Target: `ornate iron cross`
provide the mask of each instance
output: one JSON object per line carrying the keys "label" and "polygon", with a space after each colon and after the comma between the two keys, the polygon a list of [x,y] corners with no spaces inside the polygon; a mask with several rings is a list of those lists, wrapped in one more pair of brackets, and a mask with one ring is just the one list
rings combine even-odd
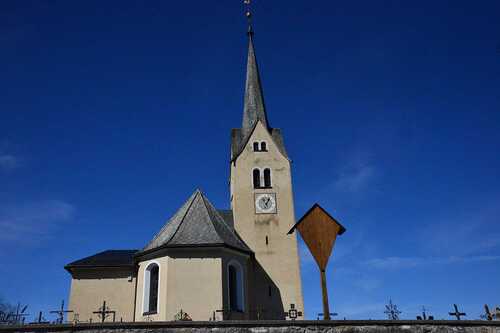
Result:
{"label": "ornate iron cross", "polygon": [[299,317],[302,317],[302,311],[298,311],[295,307],[295,304],[290,304],[290,308],[287,313],[286,311],[284,314],[286,318],[287,317],[291,320],[295,320]]}
{"label": "ornate iron cross", "polygon": [[48,321],[43,317],[43,313],[44,312],[40,311],[38,317],[34,319],[36,320],[31,323],[32,324],[47,324],[50,322]]}
{"label": "ornate iron cross", "polygon": [[64,320],[64,315],[67,313],[71,313],[74,311],[70,310],[64,310],[64,300],[62,300],[61,306],[59,310],[50,311],[50,313],[52,313],[57,314],[58,318],[56,321],[56,323],[62,324]]}
{"label": "ornate iron cross", "polygon": [[385,309],[384,313],[387,314],[389,320],[399,320],[399,316],[401,313],[402,312],[398,310],[397,305],[393,304],[391,299],[389,303],[389,304],[385,306],[386,310]]}
{"label": "ornate iron cross", "polygon": [[116,311],[109,310],[109,307],[106,306],[106,301],[103,301],[103,303],[102,307],[99,308],[98,311],[94,311],[93,313],[98,315],[101,319],[101,322],[104,322],[107,317],[111,314],[113,314],[113,322],[115,322],[116,312]]}
{"label": "ornate iron cross", "polygon": [[455,303],[454,306],[455,312],[449,312],[450,317],[451,316],[454,316],[458,319],[456,320],[461,320],[460,316],[466,316],[466,313],[462,312],[461,313],[458,309],[458,307]]}
{"label": "ornate iron cross", "polygon": [[[317,320],[320,320],[320,317],[323,317],[324,319],[324,313],[318,313]],[[330,317],[338,316],[338,313],[329,313]]]}
{"label": "ornate iron cross", "polygon": [[417,320],[434,320],[434,316],[431,315],[427,316],[426,309],[425,307],[422,307],[422,316],[416,316]]}

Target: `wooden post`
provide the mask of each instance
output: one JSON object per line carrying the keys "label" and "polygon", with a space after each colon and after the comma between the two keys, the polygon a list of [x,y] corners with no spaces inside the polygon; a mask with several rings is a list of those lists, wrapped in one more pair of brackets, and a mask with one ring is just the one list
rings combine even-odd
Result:
{"label": "wooden post", "polygon": [[323,302],[323,306],[324,320],[330,320],[330,312],[329,307],[328,296],[326,278],[326,274],[324,269],[322,269],[320,273],[321,279],[322,294]]}

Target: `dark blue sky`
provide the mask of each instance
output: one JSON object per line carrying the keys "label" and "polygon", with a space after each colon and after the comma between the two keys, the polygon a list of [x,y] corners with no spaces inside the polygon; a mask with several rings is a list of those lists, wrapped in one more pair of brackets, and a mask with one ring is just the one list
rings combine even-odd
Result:
{"label": "dark blue sky", "polygon": [[[402,309],[404,318],[414,318],[423,304],[438,318],[445,318],[453,303],[459,304],[472,320],[478,317],[484,303],[500,306],[500,285],[495,282],[500,274],[500,1],[261,1],[254,5],[255,42],[271,126],[283,128],[286,147],[293,161],[293,178],[297,218],[318,201],[348,228],[337,244],[328,270],[331,307],[347,318],[384,318],[383,306],[391,298]],[[141,248],[198,186],[217,207],[228,207],[229,130],[241,124],[247,40],[242,4],[239,0],[197,1],[5,1],[0,4],[0,265],[0,296],[9,301],[29,303],[31,312],[54,309],[69,292],[70,276],[62,267],[69,262],[105,249]],[[313,320],[321,310],[319,274],[305,247],[301,246],[304,290],[307,316]]]}

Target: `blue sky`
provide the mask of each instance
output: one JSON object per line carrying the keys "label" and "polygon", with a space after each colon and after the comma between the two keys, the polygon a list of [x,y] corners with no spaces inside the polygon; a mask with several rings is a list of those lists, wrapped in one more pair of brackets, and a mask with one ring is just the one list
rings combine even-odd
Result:
{"label": "blue sky", "polygon": [[[283,128],[287,150],[293,161],[293,184],[298,218],[316,201],[346,225],[347,232],[338,240],[328,270],[331,309],[348,318],[384,318],[384,306],[390,298],[401,308],[403,318],[414,318],[424,304],[437,318],[445,318],[455,302],[473,319],[478,318],[484,304],[500,305],[500,221],[500,3],[496,1],[314,1],[255,1],[255,42],[271,126]],[[158,1],[13,1],[0,3],[0,231],[0,296],[9,301],[29,303],[31,313],[53,309],[68,296],[70,276],[62,267],[70,261],[107,249],[141,248],[198,186],[217,207],[228,207],[229,130],[241,124],[247,40],[241,2],[236,0],[182,2]],[[315,264],[301,243],[302,272],[306,314],[313,320],[321,309],[319,277]]]}

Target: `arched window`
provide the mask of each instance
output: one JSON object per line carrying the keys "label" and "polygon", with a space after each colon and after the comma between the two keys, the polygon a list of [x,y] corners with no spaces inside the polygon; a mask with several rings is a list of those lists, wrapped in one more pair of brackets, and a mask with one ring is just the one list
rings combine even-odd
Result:
{"label": "arched window", "polygon": [[259,144],[258,142],[254,142],[253,145],[253,150],[255,151],[259,151]]}
{"label": "arched window", "polygon": [[271,172],[269,168],[265,168],[267,169],[264,169],[264,187],[271,187]]}
{"label": "arched window", "polygon": [[229,307],[231,311],[244,312],[244,294],[243,275],[243,271],[241,265],[235,261],[232,261],[228,266],[228,277]]}
{"label": "arched window", "polygon": [[260,176],[260,170],[258,169],[254,169],[253,172],[253,185],[256,189],[261,187]]}
{"label": "arched window", "polygon": [[261,142],[261,149],[259,150],[263,151],[267,151],[267,146],[266,142]]}
{"label": "arched window", "polygon": [[156,263],[152,263],[147,267],[145,271],[144,288],[144,297],[143,312],[149,314],[158,312],[158,308],[159,274],[159,267]]}

